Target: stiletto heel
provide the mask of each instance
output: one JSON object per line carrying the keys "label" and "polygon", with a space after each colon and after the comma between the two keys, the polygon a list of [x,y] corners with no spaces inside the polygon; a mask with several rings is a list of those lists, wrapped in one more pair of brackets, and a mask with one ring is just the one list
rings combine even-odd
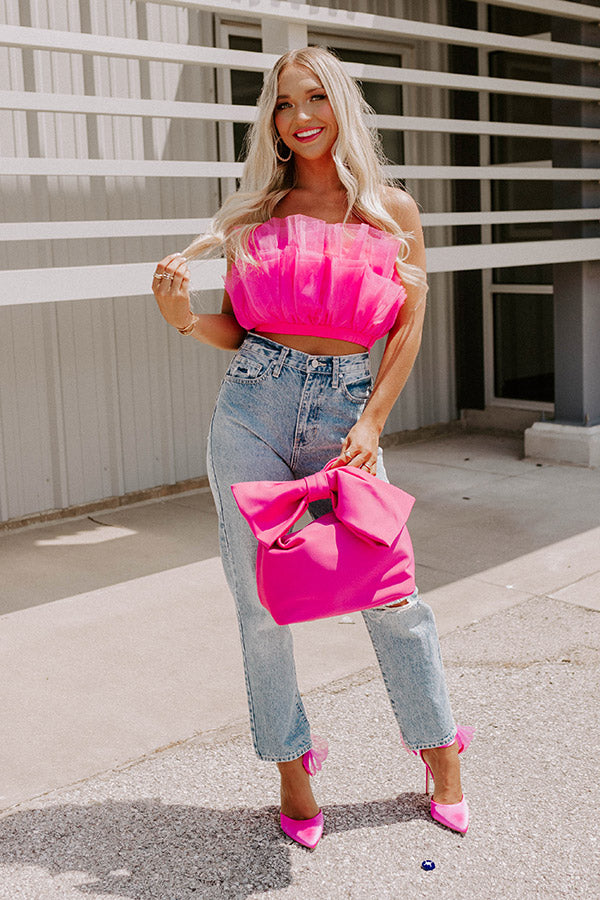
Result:
{"label": "stiletto heel", "polygon": [[[310,819],[299,820],[293,819],[281,813],[280,818],[280,824],[284,833],[294,841],[310,849],[315,849],[322,835],[324,822],[323,813],[320,809],[318,814]],[[311,735],[313,748],[303,755],[302,760],[304,769],[311,777],[321,770],[322,766],[328,754],[328,745],[325,739],[316,735]]]}
{"label": "stiletto heel", "polygon": [[[469,823],[469,809],[464,793],[460,802],[453,804],[442,804],[435,801],[431,798],[430,810],[432,818],[447,827],[463,834],[467,832]],[[457,734],[455,739],[458,745],[458,754],[463,753],[468,747],[474,735],[474,728],[467,726],[457,726]],[[411,750],[404,745],[407,750],[415,755],[419,756],[425,765],[426,771],[425,793],[429,794],[429,778],[434,781],[431,769],[423,757],[422,750]],[[454,741],[441,746],[445,747],[451,746]]]}

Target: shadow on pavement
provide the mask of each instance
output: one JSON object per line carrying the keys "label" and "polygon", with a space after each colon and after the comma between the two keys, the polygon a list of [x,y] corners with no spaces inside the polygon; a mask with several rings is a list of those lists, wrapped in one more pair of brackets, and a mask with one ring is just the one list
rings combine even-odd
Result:
{"label": "shadow on pavement", "polygon": [[[107,801],[84,805],[67,804],[21,811],[0,820],[0,865],[10,867],[35,867],[55,878],[71,873],[68,884],[84,896],[109,895],[145,900],[188,896],[217,897],[221,900],[246,897],[257,892],[284,889],[292,883],[290,852],[293,843],[280,832],[277,807],[217,809],[191,805],[164,804],[158,797],[131,801]],[[427,798],[407,791],[396,798],[359,803],[324,806],[327,833],[372,828],[429,817]]]}

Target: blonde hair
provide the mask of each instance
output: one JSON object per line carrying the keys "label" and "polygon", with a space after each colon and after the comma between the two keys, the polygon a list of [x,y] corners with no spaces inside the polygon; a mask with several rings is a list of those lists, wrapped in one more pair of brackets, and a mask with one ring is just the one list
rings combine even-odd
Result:
{"label": "blonde hair", "polygon": [[385,186],[392,183],[383,170],[385,159],[377,131],[368,127],[365,116],[373,111],[366,102],[358,86],[347,74],[338,57],[321,47],[308,47],[288,52],[279,58],[266,77],[257,105],[257,115],[246,135],[245,144],[246,158],[239,189],[226,199],[209,224],[209,228],[182,251],[189,260],[221,248],[233,259],[251,264],[256,263],[249,250],[249,239],[254,228],[271,217],[277,204],[295,185],[294,154],[284,163],[276,155],[275,146],[278,135],[274,122],[279,76],[284,67],[293,64],[305,66],[322,82],[338,126],[338,136],[332,147],[332,156],[340,179],[347,192],[348,204],[344,221],[356,210],[370,224],[399,238],[400,248],[396,266],[402,281],[418,287],[418,303],[426,296],[428,288],[425,272],[420,267],[405,262],[414,233],[402,230],[383,205],[382,196]]}

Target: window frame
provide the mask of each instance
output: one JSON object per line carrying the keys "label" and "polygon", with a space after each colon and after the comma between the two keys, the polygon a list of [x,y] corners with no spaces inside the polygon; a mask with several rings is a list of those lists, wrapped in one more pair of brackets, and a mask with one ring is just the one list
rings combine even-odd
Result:
{"label": "window frame", "polygon": [[[536,411],[554,415],[554,403],[543,401],[498,397],[495,392],[494,294],[507,293],[554,294],[553,285],[535,283],[520,284],[515,282],[497,283],[493,280],[493,268],[481,269],[482,281],[484,376],[484,395],[486,407],[503,407]],[[482,212],[493,212],[491,181],[482,179],[480,183],[480,208]],[[490,165],[492,136],[488,135],[479,135],[480,166]],[[479,69],[478,74],[482,76],[490,76],[490,54],[496,51],[480,48],[478,52]],[[490,94],[482,91],[479,95],[479,120],[489,122],[490,110]],[[480,3],[478,11],[478,26],[480,30],[487,30],[488,12],[488,3]],[[491,243],[493,239],[493,226],[489,224],[481,224],[481,243]],[[552,160],[531,160],[520,165],[552,165]],[[526,35],[532,38],[551,39],[550,33]]]}

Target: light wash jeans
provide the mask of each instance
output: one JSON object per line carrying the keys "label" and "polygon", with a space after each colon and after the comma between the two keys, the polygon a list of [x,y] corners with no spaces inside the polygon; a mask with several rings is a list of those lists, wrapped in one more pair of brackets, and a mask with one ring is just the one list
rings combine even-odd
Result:
{"label": "light wash jeans", "polygon": [[[311,356],[250,332],[230,363],[222,382],[209,429],[207,456],[208,475],[218,514],[220,549],[226,578],[236,602],[244,662],[251,730],[256,752],[260,759],[280,762],[296,759],[311,748],[310,728],[297,684],[290,626],[278,626],[259,600],[256,584],[257,541],[234,501],[231,484],[241,481],[300,479],[317,472],[332,458],[339,456],[342,442],[363,411],[373,383],[368,352],[337,356]],[[405,744],[411,749],[434,747],[452,742],[456,733],[443,671],[438,635],[432,611],[416,591],[404,607],[371,609],[362,613],[379,662],[387,692]],[[330,499],[309,503],[309,513],[314,519],[332,510]],[[376,475],[388,482],[379,447]]]}

